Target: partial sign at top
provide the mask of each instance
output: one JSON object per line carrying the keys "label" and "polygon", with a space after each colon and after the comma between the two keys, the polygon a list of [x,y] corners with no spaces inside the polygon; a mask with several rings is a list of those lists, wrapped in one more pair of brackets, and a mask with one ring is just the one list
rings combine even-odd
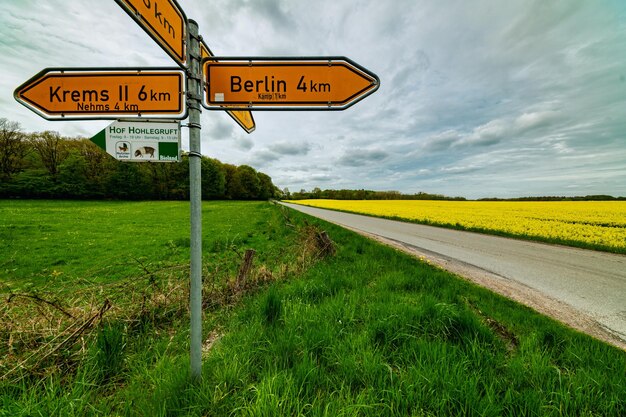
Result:
{"label": "partial sign at top", "polygon": [[187,64],[186,42],[187,32],[187,19],[182,9],[175,0],[115,0],[179,65],[186,68]]}
{"label": "partial sign at top", "polygon": [[[241,128],[248,133],[250,133],[255,130],[256,127],[254,119],[250,111],[234,110],[226,110],[227,114],[236,122],[239,124]],[[202,59],[209,58],[213,57],[214,55],[205,43],[202,41],[200,42],[201,56]],[[206,80],[206,76],[202,77]]]}
{"label": "partial sign at top", "polygon": [[201,55],[201,59],[213,57],[214,55],[210,49],[203,40],[202,42],[201,40],[200,45]]}
{"label": "partial sign at top", "polygon": [[376,91],[380,84],[379,77],[345,57],[297,58],[254,57],[246,58],[217,57],[203,60],[203,71],[206,78],[207,89],[203,105],[210,110],[224,110],[225,105],[231,110],[342,110],[354,104]]}

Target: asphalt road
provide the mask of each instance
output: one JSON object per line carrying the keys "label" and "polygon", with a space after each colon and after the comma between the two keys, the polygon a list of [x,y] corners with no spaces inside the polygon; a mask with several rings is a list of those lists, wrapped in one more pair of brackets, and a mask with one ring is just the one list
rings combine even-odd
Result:
{"label": "asphalt road", "polygon": [[[461,275],[479,272],[494,277],[505,285],[516,284],[508,288],[529,289],[529,294],[543,295],[545,300],[555,299],[567,310],[580,313],[626,344],[626,256],[512,239],[401,222],[290,204],[284,205],[330,222],[412,248],[421,253],[444,261],[443,266]],[[568,312],[562,312],[561,316],[567,322]],[[543,302],[535,300],[531,305],[536,307]],[[537,308],[544,313],[545,309]]]}

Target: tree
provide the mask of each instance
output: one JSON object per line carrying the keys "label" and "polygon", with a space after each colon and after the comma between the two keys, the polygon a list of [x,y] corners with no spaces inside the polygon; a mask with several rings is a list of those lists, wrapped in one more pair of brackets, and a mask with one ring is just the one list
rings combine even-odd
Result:
{"label": "tree", "polygon": [[189,178],[189,158],[188,154],[183,154],[179,163],[167,164],[170,168],[171,174],[170,198],[181,200],[189,200],[190,189]]}
{"label": "tree", "polygon": [[203,157],[201,163],[201,179],[202,199],[212,199],[223,198],[225,194],[226,179],[225,174],[221,168],[221,163],[214,159]]}
{"label": "tree", "polygon": [[85,159],[78,151],[73,150],[65,160],[60,164],[59,169],[58,181],[59,183],[57,190],[58,195],[63,198],[85,198],[89,196],[88,188],[87,175],[86,177],[87,165]]}
{"label": "tree", "polygon": [[260,187],[259,192],[259,198],[263,200],[267,200],[276,196],[276,188],[272,182],[271,177],[264,173],[258,172],[257,176],[259,180]]}
{"label": "tree", "polygon": [[233,179],[237,170],[237,166],[230,164],[222,164],[222,169],[224,173],[226,182],[225,189],[225,194],[227,198],[233,199],[233,185]]}
{"label": "tree", "polygon": [[114,165],[116,161],[104,151],[88,139],[82,139],[77,141],[72,141],[73,146],[75,146],[83,157],[86,165],[85,170],[85,174],[90,192],[93,196],[103,195],[104,191],[104,183],[111,172],[115,169]]}
{"label": "tree", "polygon": [[170,182],[170,172],[169,167],[170,163],[143,163],[139,165],[140,171],[145,178],[148,185],[146,192],[148,197],[161,200],[169,198]]}
{"label": "tree", "polygon": [[148,190],[149,186],[149,182],[147,178],[141,174],[140,170],[137,164],[128,162],[117,162],[116,166],[116,170],[112,172],[108,179],[105,192],[108,196],[124,200],[140,200],[146,198],[149,194]]}
{"label": "tree", "polygon": [[231,180],[230,197],[234,199],[241,199],[245,200],[258,199],[260,196],[260,182],[256,171],[251,167],[246,165],[238,166]]}
{"label": "tree", "polygon": [[23,166],[23,159],[28,151],[28,147],[25,140],[25,136],[21,131],[20,123],[8,121],[6,118],[0,118],[0,177],[5,180],[10,180],[14,174],[20,172]]}
{"label": "tree", "polygon": [[64,148],[62,138],[58,132],[46,131],[45,132],[33,135],[31,139],[31,143],[34,149],[36,150],[40,157],[43,165],[54,180],[58,174],[60,165],[67,155],[67,150]]}

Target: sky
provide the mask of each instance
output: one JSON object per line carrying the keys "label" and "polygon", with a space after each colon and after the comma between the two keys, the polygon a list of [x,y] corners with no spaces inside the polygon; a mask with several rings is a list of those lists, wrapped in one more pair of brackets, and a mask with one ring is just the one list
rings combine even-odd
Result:
{"label": "sky", "polygon": [[[344,111],[255,111],[256,130],[248,135],[223,111],[202,111],[202,153],[227,163],[246,164],[270,175],[277,186],[291,191],[346,188],[434,193],[468,198],[606,194],[626,197],[626,0],[178,0],[188,18],[195,20],[206,43],[217,56],[346,56],[380,77],[380,90]],[[135,67],[176,66],[173,60],[112,0],[1,0],[0,5],[0,117],[19,122],[25,132],[52,130],[66,136],[92,137],[112,121],[46,121],[13,99],[13,90],[45,67]],[[183,129],[183,149],[188,149],[187,129]]]}

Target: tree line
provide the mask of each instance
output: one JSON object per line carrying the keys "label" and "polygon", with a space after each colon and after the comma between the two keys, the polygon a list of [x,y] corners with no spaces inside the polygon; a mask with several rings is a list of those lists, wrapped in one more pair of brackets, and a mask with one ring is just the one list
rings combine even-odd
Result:
{"label": "tree line", "polygon": [[[291,192],[286,188],[278,194],[282,194],[282,198],[291,200],[310,199],[362,200],[435,200],[468,201],[463,197],[451,197],[443,195],[421,192],[413,194],[404,194],[398,191],[376,191],[361,189],[345,189],[335,190],[331,189],[323,190],[315,188],[311,191],[307,191],[303,189],[298,192]],[[626,197],[616,197],[609,195],[587,195],[585,196],[542,196],[510,198],[482,198],[475,201],[626,201]]]}
{"label": "tree line", "polygon": [[609,195],[587,195],[585,196],[547,196],[525,197],[510,198],[506,199],[498,198],[482,198],[477,201],[549,201],[617,201],[626,201],[626,197],[616,197]]}
{"label": "tree line", "polygon": [[[189,200],[189,157],[184,152],[180,163],[137,163],[117,161],[88,139],[63,137],[57,132],[47,131],[36,133],[24,133],[19,124],[0,117],[0,198],[63,198],[74,199]],[[278,191],[269,176],[246,165],[236,166],[203,156],[201,162],[203,199],[265,200],[275,197]]]}
{"label": "tree line", "polygon": [[465,201],[464,197],[449,197],[444,195],[421,192],[413,194],[405,194],[398,191],[377,191],[361,189],[344,189],[336,190],[330,189],[322,190],[316,187],[312,191],[308,192],[303,189],[298,192],[291,192],[287,189],[282,190],[283,198],[292,200],[309,199],[325,199],[348,200],[444,200]]}

